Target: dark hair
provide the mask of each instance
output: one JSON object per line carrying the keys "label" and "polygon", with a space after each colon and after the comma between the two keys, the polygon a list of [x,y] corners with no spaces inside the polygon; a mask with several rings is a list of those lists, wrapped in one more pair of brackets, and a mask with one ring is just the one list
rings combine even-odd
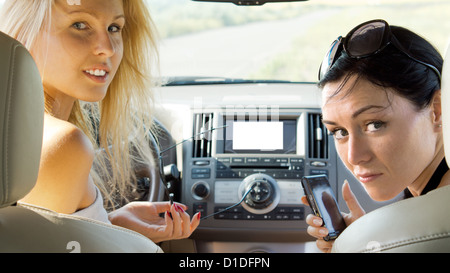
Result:
{"label": "dark hair", "polygon": [[[386,48],[376,54],[366,58],[358,59],[349,57],[344,51],[318,85],[322,89],[326,83],[343,80],[344,85],[351,76],[355,75],[359,78],[367,80],[376,85],[386,88],[392,88],[399,95],[409,100],[421,110],[430,104],[435,92],[440,89],[440,78],[432,69],[409,58],[401,51],[390,43]],[[439,52],[428,42],[423,38],[408,29],[396,26],[391,26],[391,31],[399,42],[408,53],[415,58],[426,63],[433,65],[440,71],[442,71],[443,59]],[[339,88],[334,95],[340,93]]]}

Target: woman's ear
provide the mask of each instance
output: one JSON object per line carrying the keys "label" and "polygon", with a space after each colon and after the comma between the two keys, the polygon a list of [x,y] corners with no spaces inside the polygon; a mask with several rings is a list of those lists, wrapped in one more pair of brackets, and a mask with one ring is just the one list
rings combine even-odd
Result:
{"label": "woman's ear", "polygon": [[432,116],[432,121],[435,126],[435,128],[437,128],[440,130],[442,130],[442,113],[441,94],[441,90],[437,90],[433,96],[431,104]]}

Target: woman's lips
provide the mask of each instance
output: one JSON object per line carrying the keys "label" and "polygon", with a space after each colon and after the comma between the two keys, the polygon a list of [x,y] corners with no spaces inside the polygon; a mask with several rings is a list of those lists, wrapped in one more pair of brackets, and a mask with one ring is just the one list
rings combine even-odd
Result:
{"label": "woman's lips", "polygon": [[83,71],[86,76],[92,80],[97,83],[101,83],[102,84],[107,82],[107,80],[109,73],[105,70],[95,69],[97,70],[87,70]]}
{"label": "woman's lips", "polygon": [[373,182],[375,180],[381,176],[383,174],[379,173],[381,174],[357,174],[356,176],[360,182],[365,183]]}

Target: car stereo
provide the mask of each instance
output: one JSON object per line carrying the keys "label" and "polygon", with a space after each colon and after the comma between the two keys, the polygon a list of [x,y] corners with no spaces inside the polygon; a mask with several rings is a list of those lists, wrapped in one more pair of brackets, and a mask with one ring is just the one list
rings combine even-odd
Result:
{"label": "car stereo", "polygon": [[[304,221],[308,208],[302,204],[301,198],[304,194],[300,179],[305,175],[318,174],[335,175],[336,169],[331,162],[336,159],[329,152],[329,137],[320,119],[320,112],[306,109],[300,110],[282,110],[276,115],[217,111],[205,113],[193,113],[193,135],[198,136],[183,146],[182,202],[188,206],[192,214],[199,212],[204,216],[214,214],[214,216],[202,221],[199,228],[262,228],[277,229],[281,221],[288,221],[281,226],[294,228],[307,227]],[[233,206],[241,201],[240,206]]]}

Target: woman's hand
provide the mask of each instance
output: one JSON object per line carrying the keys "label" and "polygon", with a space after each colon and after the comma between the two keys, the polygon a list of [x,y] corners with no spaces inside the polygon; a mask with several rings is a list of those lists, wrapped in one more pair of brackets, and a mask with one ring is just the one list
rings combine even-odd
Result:
{"label": "woman's hand", "polygon": [[[183,204],[175,203],[171,206],[169,202],[131,202],[123,207],[108,214],[112,224],[130,229],[140,233],[157,243],[164,241],[188,238],[198,226],[200,222],[200,213],[195,214],[191,220],[189,215],[184,211],[188,208]],[[163,218],[159,215],[164,213]]]}
{"label": "woman's hand", "polygon": [[[308,234],[316,238],[317,238],[316,243],[317,247],[323,252],[331,252],[332,247],[334,243],[334,240],[326,241],[322,238],[327,236],[329,232],[327,228],[323,226],[323,222],[321,218],[317,216],[311,214],[306,217],[306,223],[309,225],[307,230]],[[360,205],[355,196],[351,190],[347,180],[345,180],[342,190],[343,197],[350,211],[349,213],[342,213],[345,222],[347,226],[354,222],[357,219],[364,215],[365,213],[364,209]],[[302,201],[305,205],[309,205],[306,196],[302,196]]]}

